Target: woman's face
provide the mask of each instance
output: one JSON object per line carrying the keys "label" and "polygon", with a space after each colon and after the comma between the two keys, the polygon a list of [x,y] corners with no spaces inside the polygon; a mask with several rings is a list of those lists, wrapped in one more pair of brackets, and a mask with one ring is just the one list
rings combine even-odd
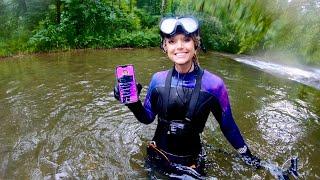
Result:
{"label": "woman's face", "polygon": [[195,48],[195,44],[192,38],[192,37],[185,36],[184,34],[178,34],[170,38],[166,38],[165,40],[165,44],[164,48],[167,52],[167,54],[170,60],[171,60],[177,65],[187,65],[191,63],[192,63],[193,56],[194,56],[196,52]]}

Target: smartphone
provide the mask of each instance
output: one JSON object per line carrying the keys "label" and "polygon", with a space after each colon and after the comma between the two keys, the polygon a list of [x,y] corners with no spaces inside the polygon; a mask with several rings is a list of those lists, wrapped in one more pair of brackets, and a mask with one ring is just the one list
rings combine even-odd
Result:
{"label": "smartphone", "polygon": [[139,100],[137,88],[136,84],[134,67],[132,64],[128,64],[126,65],[118,65],[115,72],[116,78],[118,85],[119,90],[120,98],[121,103],[126,104],[137,102]]}

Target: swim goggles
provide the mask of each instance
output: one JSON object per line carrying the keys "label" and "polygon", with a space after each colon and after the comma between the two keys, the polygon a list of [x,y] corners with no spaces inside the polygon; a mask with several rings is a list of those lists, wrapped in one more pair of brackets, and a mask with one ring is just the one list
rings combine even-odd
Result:
{"label": "swim goggles", "polygon": [[199,23],[198,22],[195,18],[189,17],[167,17],[169,18],[164,18],[160,23],[160,30],[162,34],[171,36],[175,34],[180,31],[181,31],[185,34],[190,34],[198,31],[199,27]]}

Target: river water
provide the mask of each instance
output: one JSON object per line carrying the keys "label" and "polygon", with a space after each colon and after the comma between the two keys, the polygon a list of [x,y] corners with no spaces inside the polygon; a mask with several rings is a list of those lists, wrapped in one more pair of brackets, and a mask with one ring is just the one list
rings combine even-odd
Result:
{"label": "river water", "polygon": [[[171,67],[171,63],[159,49],[144,49],[142,50],[88,50],[36,55],[5,59],[0,62],[0,179],[148,179],[153,178],[144,167],[146,142],[152,138],[157,122],[147,125],[139,123],[128,109],[113,98],[114,74],[115,65],[133,63],[136,69],[137,80],[144,86],[140,99],[144,100],[149,81],[153,73]],[[299,157],[299,173],[303,179],[320,179],[319,155],[320,143],[320,90],[314,86],[309,86],[299,82],[265,72],[246,64],[210,52],[200,55],[200,62],[202,67],[222,77],[228,88],[234,117],[253,154],[280,167],[286,167],[285,161],[294,155]],[[259,179],[274,178],[268,171],[251,169],[235,156],[236,153],[225,139],[212,115],[210,115],[203,136],[208,155],[208,178],[229,179],[243,179],[250,178]]]}

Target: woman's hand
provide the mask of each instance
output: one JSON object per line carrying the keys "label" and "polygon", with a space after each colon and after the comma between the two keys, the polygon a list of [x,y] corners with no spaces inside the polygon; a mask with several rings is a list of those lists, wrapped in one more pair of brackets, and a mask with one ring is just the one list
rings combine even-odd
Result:
{"label": "woman's hand", "polygon": [[242,158],[244,162],[248,165],[252,166],[257,169],[261,168],[260,160],[261,162],[261,160],[255,156],[251,155],[252,156],[242,155]]}
{"label": "woman's hand", "polygon": [[248,148],[247,151],[244,153],[242,153],[240,154],[243,161],[248,165],[255,167],[257,169],[261,168],[261,163],[260,165],[261,160],[257,157],[251,154],[250,150]]}
{"label": "woman's hand", "polygon": [[[114,98],[119,101],[120,101],[120,94],[118,85],[119,84],[115,85],[113,92],[114,90]],[[139,83],[136,84],[136,85],[138,93],[138,95],[139,97],[142,89],[142,85]]]}

